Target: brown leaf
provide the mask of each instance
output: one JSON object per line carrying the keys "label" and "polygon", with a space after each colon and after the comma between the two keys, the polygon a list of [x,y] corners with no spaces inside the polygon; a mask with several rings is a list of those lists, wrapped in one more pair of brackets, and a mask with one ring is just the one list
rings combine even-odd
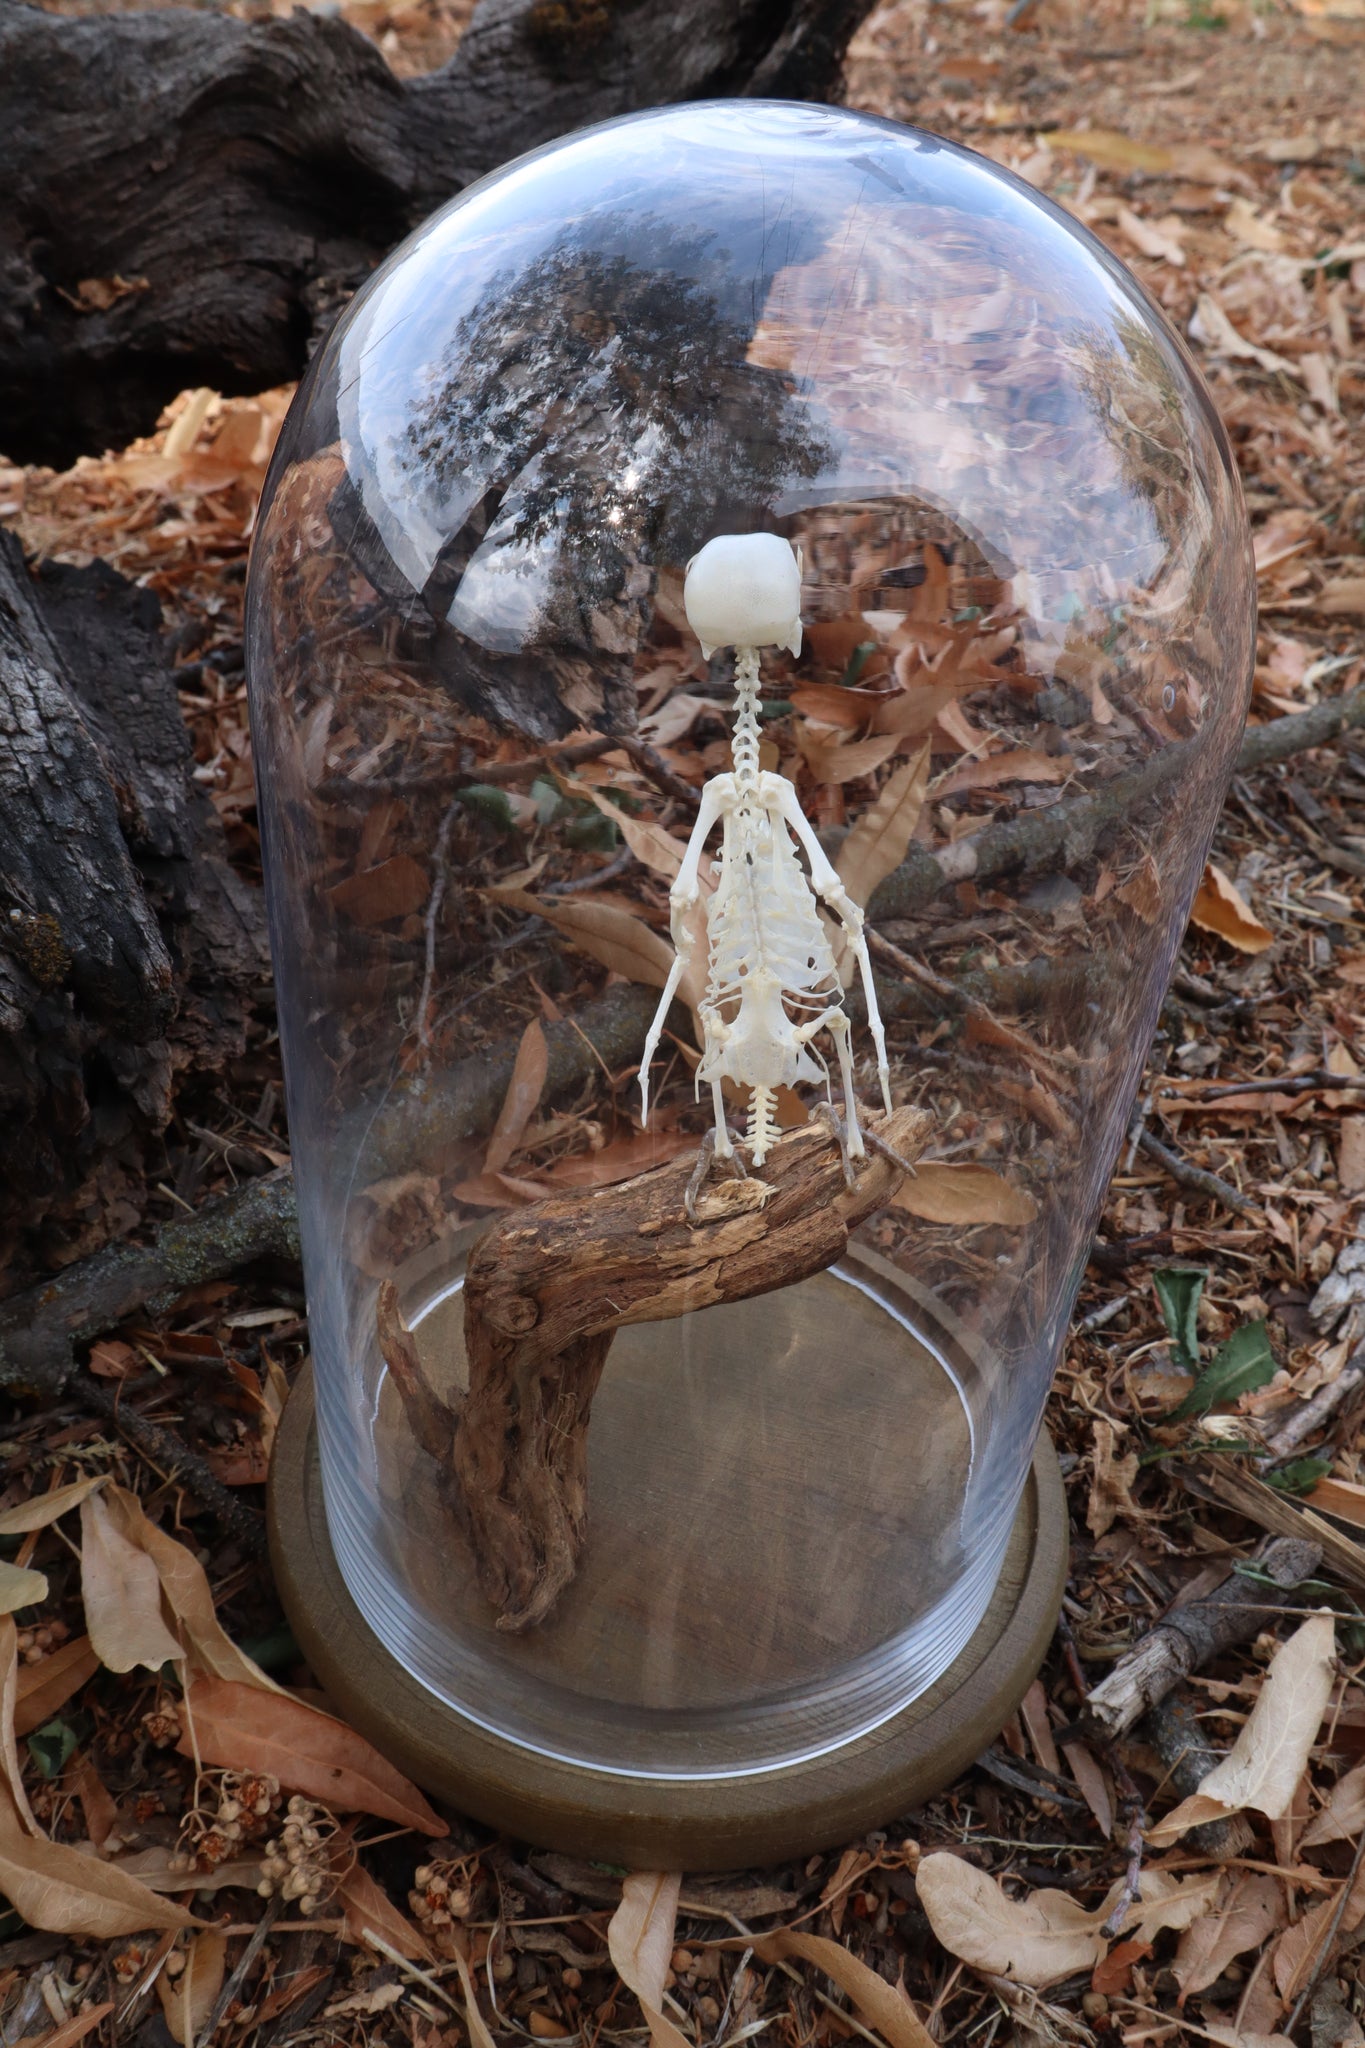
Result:
{"label": "brown leaf", "polygon": [[[956,683],[928,684],[907,684],[900,692],[883,697],[873,722],[873,732],[909,738],[930,732],[941,714],[953,705],[961,690]],[[897,662],[897,675],[901,674],[902,655]]]}
{"label": "brown leaf", "polygon": [[12,1618],[5,1616],[0,1621],[0,1762],[11,1802],[20,1824],[32,1835],[40,1835],[41,1829],[31,1810],[23,1783],[17,1749],[15,1715],[18,1676],[19,1672],[17,1632]]}
{"label": "brown leaf", "polygon": [[163,1968],[157,1979],[157,1987],[168,2030],[181,2048],[193,2048],[212,2010],[221,1988],[225,1971],[227,1938],[216,1931],[206,1931],[196,1936],[185,1952],[185,1963],[179,1974],[173,1977]]}
{"label": "brown leaf", "polygon": [[513,1071],[483,1164],[483,1173],[498,1173],[506,1166],[517,1150],[526,1127],[538,1107],[548,1072],[548,1048],[541,1022],[533,1018],[526,1026],[520,1041]]}
{"label": "brown leaf", "polygon": [[920,1161],[913,1175],[904,1180],[893,1198],[893,1205],[930,1222],[950,1224],[998,1224],[1016,1227],[1031,1223],[1038,1213],[1036,1201],[1027,1191],[1011,1184],[992,1169],[968,1163]]}
{"label": "brown leaf", "polygon": [[334,1717],[278,1691],[267,1695],[256,1687],[203,1676],[190,1686],[181,1712],[187,1724],[178,1749],[185,1756],[197,1754],[203,1763],[270,1774],[283,1786],[338,1810],[367,1812],[432,1835],[445,1833],[445,1826],[420,1792],[358,1733]]}
{"label": "brown leaf", "polygon": [[0,1514],[0,1537],[9,1537],[45,1528],[106,1484],[108,1475],[102,1474],[84,1479],[42,1494],[36,1495]]}
{"label": "brown leaf", "polygon": [[1063,782],[1073,773],[1075,764],[1071,755],[1054,756],[1034,748],[1020,747],[1005,752],[962,762],[935,785],[933,793],[936,799],[966,791],[995,787],[1018,781],[1036,784]]}
{"label": "brown leaf", "polygon": [[937,1940],[953,1955],[977,1968],[1040,1990],[1078,1971],[1091,1970],[1107,1948],[1102,1929],[1106,1909],[1086,1910],[1069,1894],[1044,1889],[1022,1900],[1009,1900],[994,1877],[948,1852],[935,1852],[921,1859],[916,1875],[917,1893]]}
{"label": "brown leaf", "polygon": [[1094,1456],[1086,1525],[1095,1537],[1103,1536],[1120,1516],[1138,1516],[1130,1490],[1139,1470],[1140,1456],[1135,1450],[1122,1458],[1116,1457],[1116,1434],[1114,1424],[1106,1417],[1096,1417],[1093,1424]]}
{"label": "brown leaf", "polygon": [[1258,954],[1274,943],[1274,934],[1261,924],[1229,878],[1210,861],[1191,909],[1191,922],[1200,929],[1217,935],[1239,950],[1249,954]]}
{"label": "brown leaf", "polygon": [[160,1580],[153,1560],[118,1530],[102,1495],[90,1495],[81,1503],[81,1584],[89,1637],[99,1659],[110,1671],[125,1672],[139,1665],[155,1672],[165,1664],[182,1660],[185,1648],[167,1628],[162,1613]]}
{"label": "brown leaf", "polygon": [[629,849],[642,864],[671,881],[678,873],[686,851],[686,844],[660,824],[634,817],[622,810],[601,792],[577,778],[565,777],[568,786],[591,801],[603,814],[615,823]]}
{"label": "brown leaf", "polygon": [[1271,1662],[1252,1713],[1240,1731],[1232,1751],[1202,1780],[1198,1790],[1147,1832],[1149,1845],[1168,1845],[1191,1827],[1252,1807],[1270,1819],[1282,1818],[1289,1812],[1330,1696],[1335,1668],[1334,1621],[1327,1613],[1312,1616],[1279,1648]]}
{"label": "brown leaf", "polygon": [[409,854],[398,854],[372,868],[351,874],[327,892],[334,907],[358,926],[368,927],[418,912],[426,902],[430,891],[430,879],[426,871]]}
{"label": "brown leaf", "polygon": [[85,1822],[86,1836],[101,1853],[118,1822],[118,1807],[89,1752],[80,1750],[71,1760],[64,1774],[66,1788],[80,1801]]}
{"label": "brown leaf", "polygon": [[101,1340],[92,1346],[87,1362],[87,1368],[94,1376],[116,1380],[124,1380],[137,1370],[139,1362],[138,1355],[130,1345],[117,1340]]}
{"label": "brown leaf", "polygon": [[593,1187],[614,1185],[643,1173],[697,1147],[696,1136],[674,1131],[656,1131],[652,1129],[615,1142],[597,1151],[565,1157],[545,1172],[544,1179],[555,1187]]}
{"label": "brown leaf", "polygon": [[[1183,1879],[1161,1868],[1147,1867],[1140,1874],[1138,1900],[1131,1905],[1122,1922],[1122,1931],[1150,1940],[1161,1931],[1185,1929],[1210,1910],[1217,1895],[1222,1875],[1218,1869],[1198,1873]],[[1116,1885],[1105,1904],[1111,1909],[1120,1888]]]}
{"label": "brown leaf", "polygon": [[648,2025],[653,2048],[689,2048],[684,2035],[662,2011],[664,1987],[673,1949],[681,1881],[679,1873],[631,1872],[623,1880],[621,1903],[613,1914],[607,1930],[608,1949],[617,1974],[638,1999]]}
{"label": "brown leaf", "polygon": [[938,2048],[902,1987],[892,1985],[838,1942],[798,1930],[780,1930],[753,1940],[754,1954],[768,1964],[799,1957],[820,1969],[850,1997],[864,2017],[893,2048]]}
{"label": "brown leaf", "polygon": [[1286,2003],[1295,1998],[1307,1977],[1320,1966],[1327,1969],[1339,1944],[1365,1920],[1365,1865],[1358,1870],[1343,1903],[1341,1896],[1346,1880],[1334,1894],[1312,1907],[1298,1922],[1286,1929],[1277,1942],[1271,1964],[1275,1984]]}
{"label": "brown leaf", "polygon": [[930,767],[930,748],[927,741],[912,757],[893,772],[872,803],[847,834],[834,865],[849,894],[860,907],[866,906],[876,888],[903,860],[922,812]]}
{"label": "brown leaf", "polygon": [[605,966],[631,980],[660,988],[666,985],[674,953],[669,943],[640,919],[615,906],[596,903],[589,899],[559,902],[521,890],[499,890],[497,900],[543,918],[572,942]]}
{"label": "brown leaf", "polygon": [[378,1935],[387,1946],[410,1961],[429,1964],[435,1960],[434,1954],[416,1926],[393,1904],[384,1891],[360,1863],[356,1861],[337,1888],[336,1898],[343,1908],[343,1939],[363,1946],[371,1933]]}
{"label": "brown leaf", "polygon": [[1154,144],[1140,142],[1115,131],[1087,128],[1083,129],[1058,129],[1042,133],[1038,139],[1051,150],[1063,150],[1082,156],[1103,168],[1124,171],[1138,171],[1157,176],[1172,174],[1177,159],[1172,149]]}
{"label": "brown leaf", "polygon": [[830,684],[805,685],[791,692],[790,700],[794,708],[803,718],[848,730],[856,730],[867,724],[879,710],[893,701],[893,696],[881,691],[867,691]]}
{"label": "brown leaf", "polygon": [[1243,1873],[1222,1879],[1222,1896],[1209,1912],[1191,1924],[1182,1936],[1172,1969],[1180,1986],[1180,2003],[1206,1989],[1222,1975],[1226,1965],[1248,1949],[1257,1947],[1283,1924],[1287,1913],[1281,1884],[1268,1875]]}
{"label": "brown leaf", "polygon": [[282,1689],[231,1641],[217,1619],[210,1587],[202,1566],[187,1547],[149,1521],[135,1495],[112,1485],[102,1497],[115,1528],[132,1544],[146,1552],[154,1564],[165,1601],[178,1622],[188,1648],[190,1667],[275,1694]]}
{"label": "brown leaf", "polygon": [[1301,1839],[1300,1848],[1314,1847],[1333,1840],[1354,1839],[1365,1827],[1365,1762],[1341,1777],[1333,1788],[1326,1807],[1313,1818]]}
{"label": "brown leaf", "polygon": [[1091,1977],[1091,1988],[1110,1997],[1128,1990],[1135,1963],[1152,1955],[1152,1943],[1134,1938],[1116,1944],[1102,1960],[1096,1964]]}
{"label": "brown leaf", "polygon": [[804,724],[798,731],[798,743],[815,781],[824,784],[841,784],[867,776],[889,759],[900,743],[898,735],[875,735],[866,739],[845,744],[830,743],[818,740]]}
{"label": "brown leaf", "polygon": [[15,1733],[22,1737],[44,1724],[83,1686],[99,1667],[99,1660],[88,1636],[81,1636],[66,1643],[35,1665],[21,1667],[18,1676],[15,1707]]}
{"label": "brown leaf", "polygon": [[1365,617],[1365,577],[1357,576],[1336,579],[1324,585],[1312,600],[1311,609],[1320,615],[1340,617]]}
{"label": "brown leaf", "polygon": [[7,1783],[0,1784],[0,1891],[30,1927],[44,1931],[107,1939],[155,1928],[183,1928],[196,1924],[181,1907],[156,1895],[134,1878],[93,1856],[26,1831]]}

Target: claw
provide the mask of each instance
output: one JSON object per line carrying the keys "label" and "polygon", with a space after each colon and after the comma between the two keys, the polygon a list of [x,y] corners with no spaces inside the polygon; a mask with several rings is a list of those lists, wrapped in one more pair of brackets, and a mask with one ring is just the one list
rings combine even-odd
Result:
{"label": "claw", "polygon": [[[717,1131],[711,1126],[704,1136],[693,1171],[684,1195],[684,1207],[688,1220],[693,1227],[699,1227],[702,1221],[697,1211],[696,1203],[717,1152]],[[733,1149],[722,1155],[735,1179],[748,1180],[748,1172],[737,1150]]]}
{"label": "claw", "polygon": [[831,1103],[821,1101],[814,1110],[814,1116],[828,1125],[840,1152],[846,1186],[851,1191],[856,1190],[857,1180],[850,1153],[847,1130],[837,1111]]}

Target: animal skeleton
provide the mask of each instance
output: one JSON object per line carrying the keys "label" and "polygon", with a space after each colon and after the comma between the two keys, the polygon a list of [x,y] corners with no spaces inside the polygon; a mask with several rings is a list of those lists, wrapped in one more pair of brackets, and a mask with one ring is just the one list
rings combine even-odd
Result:
{"label": "animal skeleton", "polygon": [[[676,956],[646,1042],[640,1073],[643,1121],[648,1118],[648,1074],[667,1012],[693,952],[689,915],[699,900],[699,867],[706,840],[718,820],[722,827],[718,885],[705,906],[709,959],[707,988],[698,1005],[704,1040],[695,1083],[710,1082],[715,1116],[714,1151],[723,1160],[735,1157],[725,1120],[722,1080],[750,1088],[747,1141],[754,1165],[761,1165],[776,1135],[775,1092],[779,1086],[830,1077],[828,1065],[812,1041],[824,1029],[834,1039],[844,1096],[848,1153],[861,1159],[865,1150],[857,1119],[848,1020],[842,1008],[842,981],[817,908],[817,897],[838,917],[860,969],[885,1109],[891,1113],[887,1056],[860,910],[820,847],[789,779],[759,767],[759,648],[779,643],[800,652],[800,554],[776,534],[719,535],[689,562],[683,595],[687,617],[707,656],[718,646],[735,649],[736,710],[731,773],[715,775],[703,787],[696,824],[670,895],[671,929]],[[807,855],[809,876],[797,860],[796,845]]]}

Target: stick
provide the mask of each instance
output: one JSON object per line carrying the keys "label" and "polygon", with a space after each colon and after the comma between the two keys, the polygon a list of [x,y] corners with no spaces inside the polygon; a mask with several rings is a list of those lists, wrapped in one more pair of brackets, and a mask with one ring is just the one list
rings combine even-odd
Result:
{"label": "stick", "polygon": [[[591,1403],[618,1327],[670,1319],[700,1306],[747,1299],[822,1271],[842,1256],[853,1228],[888,1201],[903,1178],[903,1166],[874,1153],[855,1163],[853,1189],[846,1188],[841,1155],[824,1130],[808,1126],[777,1140],[759,1177],[712,1182],[700,1195],[695,1226],[688,1222],[684,1200],[693,1162],[688,1156],[614,1188],[560,1195],[499,1218],[470,1251],[464,1290],[468,1392],[455,1408],[438,1399],[422,1372],[416,1348],[399,1320],[396,1290],[380,1289],[378,1337],[415,1440],[444,1467],[449,1505],[468,1535],[483,1590],[505,1630],[518,1631],[544,1619],[576,1572],[586,1535],[587,1435]],[[934,1128],[931,1115],[909,1107],[869,1120],[888,1147],[912,1165]]]}
{"label": "stick", "polygon": [[1361,1343],[1333,1381],[1322,1387],[1288,1418],[1267,1441],[1266,1450],[1270,1459],[1279,1460],[1289,1456],[1309,1436],[1328,1421],[1353,1393],[1365,1383],[1365,1343]]}
{"label": "stick", "polygon": [[1259,1215],[1258,1206],[1217,1175],[1188,1163],[1144,1129],[1136,1136],[1138,1148],[1156,1161],[1177,1184],[1218,1202],[1235,1213],[1245,1215]]}
{"label": "stick", "polygon": [[206,1462],[172,1431],[149,1420],[115,1391],[82,1374],[73,1387],[83,1405],[110,1420],[158,1469],[180,1480],[254,1558],[267,1555],[266,1527],[263,1518],[250,1509],[212,1473]]}
{"label": "stick", "polygon": [[1233,1571],[1205,1597],[1169,1611],[1085,1698],[1086,1719],[1109,1741],[1125,1733],[1182,1679],[1234,1643],[1252,1640],[1265,1624],[1266,1605],[1286,1604],[1294,1588],[1321,1564],[1322,1550],[1315,1542],[1295,1537],[1268,1542],[1255,1553],[1255,1560],[1273,1583],[1269,1585]]}

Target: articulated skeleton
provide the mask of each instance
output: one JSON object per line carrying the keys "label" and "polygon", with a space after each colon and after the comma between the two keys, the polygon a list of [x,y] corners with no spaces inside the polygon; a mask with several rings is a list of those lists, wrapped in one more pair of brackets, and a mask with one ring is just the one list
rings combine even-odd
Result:
{"label": "articulated skeleton", "polygon": [[[817,908],[817,898],[838,918],[861,973],[885,1109],[891,1110],[886,1052],[862,918],[816,838],[790,781],[759,763],[759,648],[778,643],[800,653],[800,556],[778,535],[756,534],[713,538],[689,564],[684,592],[686,614],[708,657],[715,647],[734,647],[736,700],[732,773],[716,775],[703,786],[698,818],[670,895],[671,927],[676,956],[647,1040],[640,1072],[643,1119],[648,1116],[648,1073],[670,1005],[691,959],[693,940],[688,917],[700,899],[699,868],[706,841],[718,820],[722,827],[718,885],[704,908],[710,964],[706,990],[697,1007],[705,1037],[695,1082],[711,1084],[715,1116],[714,1151],[723,1160],[735,1157],[725,1122],[723,1080],[750,1089],[747,1142],[754,1165],[761,1165],[775,1136],[776,1089],[823,1078],[828,1093],[829,1067],[813,1041],[827,1030],[835,1046],[844,1098],[847,1148],[852,1157],[865,1156],[855,1104],[849,1021],[843,1010],[840,974]],[[798,845],[809,863],[809,875],[797,859]]]}

